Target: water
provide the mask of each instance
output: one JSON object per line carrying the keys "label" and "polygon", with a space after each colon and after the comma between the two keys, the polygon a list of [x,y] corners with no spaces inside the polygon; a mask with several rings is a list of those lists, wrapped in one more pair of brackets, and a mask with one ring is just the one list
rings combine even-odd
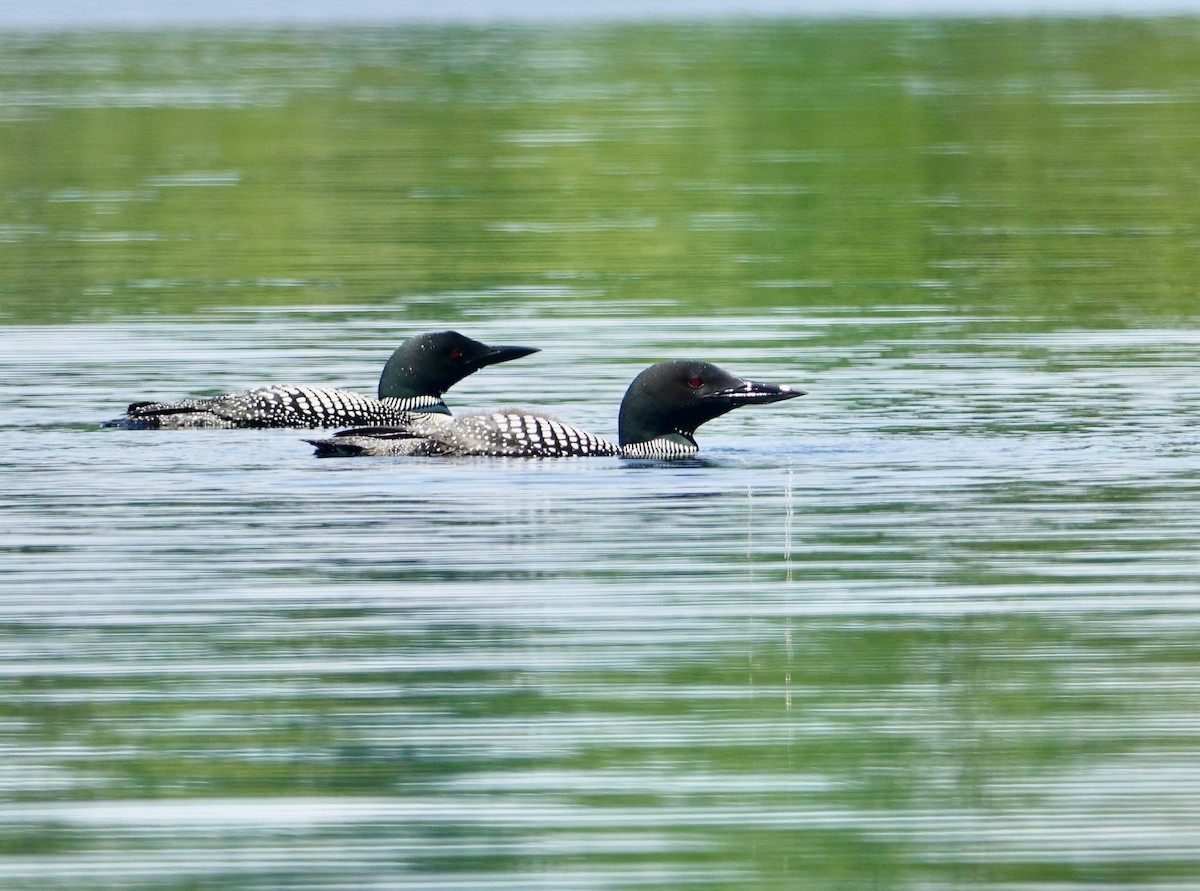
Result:
{"label": "water", "polygon": [[[903,23],[542,30],[173,34],[146,48],[118,36],[11,38],[0,96],[4,124],[0,307],[0,515],[0,885],[6,888],[1189,888],[1200,872],[1198,497],[1194,222],[1196,23]],[[371,389],[387,353],[409,332],[450,327],[487,341],[541,345],[543,352],[475,374],[447,395],[455,411],[521,402],[610,436],[626,383],[651,360],[706,357],[742,375],[809,389],[803,399],[737,411],[700,429],[697,461],[314,459],[299,431],[101,431],[128,401],[290,381]]]}

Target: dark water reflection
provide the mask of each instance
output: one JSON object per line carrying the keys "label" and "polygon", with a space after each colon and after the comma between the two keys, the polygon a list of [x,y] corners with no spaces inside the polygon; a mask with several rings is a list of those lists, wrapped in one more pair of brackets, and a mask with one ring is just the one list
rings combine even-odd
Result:
{"label": "dark water reflection", "polygon": [[[536,28],[0,36],[0,606],[0,886],[7,888],[365,889],[388,888],[1189,888],[1200,870],[1200,697],[1195,280],[1195,89],[1200,31],[1192,20],[1089,22],[839,22]],[[611,436],[626,384],[648,362],[688,355],[810,391],[802,400],[732,413],[701,429],[698,461],[315,460],[297,431],[130,432],[99,429],[129,401],[292,381],[369,390],[400,337],[444,327],[544,351],[474,376],[448,395],[456,412],[521,402]]]}

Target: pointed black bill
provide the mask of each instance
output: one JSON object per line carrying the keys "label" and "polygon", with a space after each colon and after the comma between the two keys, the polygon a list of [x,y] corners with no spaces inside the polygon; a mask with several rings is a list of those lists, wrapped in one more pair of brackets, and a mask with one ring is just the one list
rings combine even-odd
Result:
{"label": "pointed black bill", "polygon": [[473,363],[478,370],[490,365],[515,360],[539,352],[541,348],[535,348],[511,345],[503,345],[499,346],[489,346],[487,351],[476,357]]}
{"label": "pointed black bill", "polygon": [[741,385],[732,387],[709,394],[704,399],[724,402],[733,406],[756,404],[767,404],[786,400],[806,395],[806,391],[798,390],[786,385],[776,385],[753,381],[742,381]]}

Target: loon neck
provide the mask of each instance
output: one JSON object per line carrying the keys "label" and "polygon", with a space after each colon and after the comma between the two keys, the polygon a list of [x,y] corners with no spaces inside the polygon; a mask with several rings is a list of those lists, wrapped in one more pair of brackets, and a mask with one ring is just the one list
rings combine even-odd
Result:
{"label": "loon neck", "polygon": [[635,458],[640,457],[654,458],[691,456],[698,452],[698,445],[690,435],[676,431],[671,433],[654,437],[654,438],[626,444],[621,446],[621,453],[623,457]]}
{"label": "loon neck", "polygon": [[416,414],[438,414],[451,415],[450,409],[439,396],[419,395],[417,396],[386,396],[380,397],[380,401],[394,406],[404,411]]}

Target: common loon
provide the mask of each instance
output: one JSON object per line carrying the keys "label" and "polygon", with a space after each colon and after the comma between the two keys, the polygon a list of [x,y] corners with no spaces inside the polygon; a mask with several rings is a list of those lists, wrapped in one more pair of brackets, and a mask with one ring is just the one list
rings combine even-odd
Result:
{"label": "common loon", "polygon": [[628,458],[674,458],[694,455],[699,449],[693,435],[700,425],[743,405],[772,403],[805,395],[803,390],[743,380],[708,362],[677,360],[654,365],[641,372],[632,382],[623,399],[619,415],[619,444],[542,415],[515,411],[452,417],[411,415],[404,424],[393,427],[364,428],[341,431],[326,439],[309,440],[319,457],[381,455],[526,457],[616,456]]}
{"label": "common loon", "polygon": [[326,428],[357,424],[404,424],[416,413],[450,413],[440,396],[463,378],[487,366],[527,356],[539,349],[519,346],[490,346],[453,331],[418,334],[405,340],[390,356],[381,374],[376,399],[349,390],[293,385],[272,385],[208,398],[192,398],[174,402],[137,402],[129,405],[123,417],[105,422],[102,426],[130,429],[231,428]]}

